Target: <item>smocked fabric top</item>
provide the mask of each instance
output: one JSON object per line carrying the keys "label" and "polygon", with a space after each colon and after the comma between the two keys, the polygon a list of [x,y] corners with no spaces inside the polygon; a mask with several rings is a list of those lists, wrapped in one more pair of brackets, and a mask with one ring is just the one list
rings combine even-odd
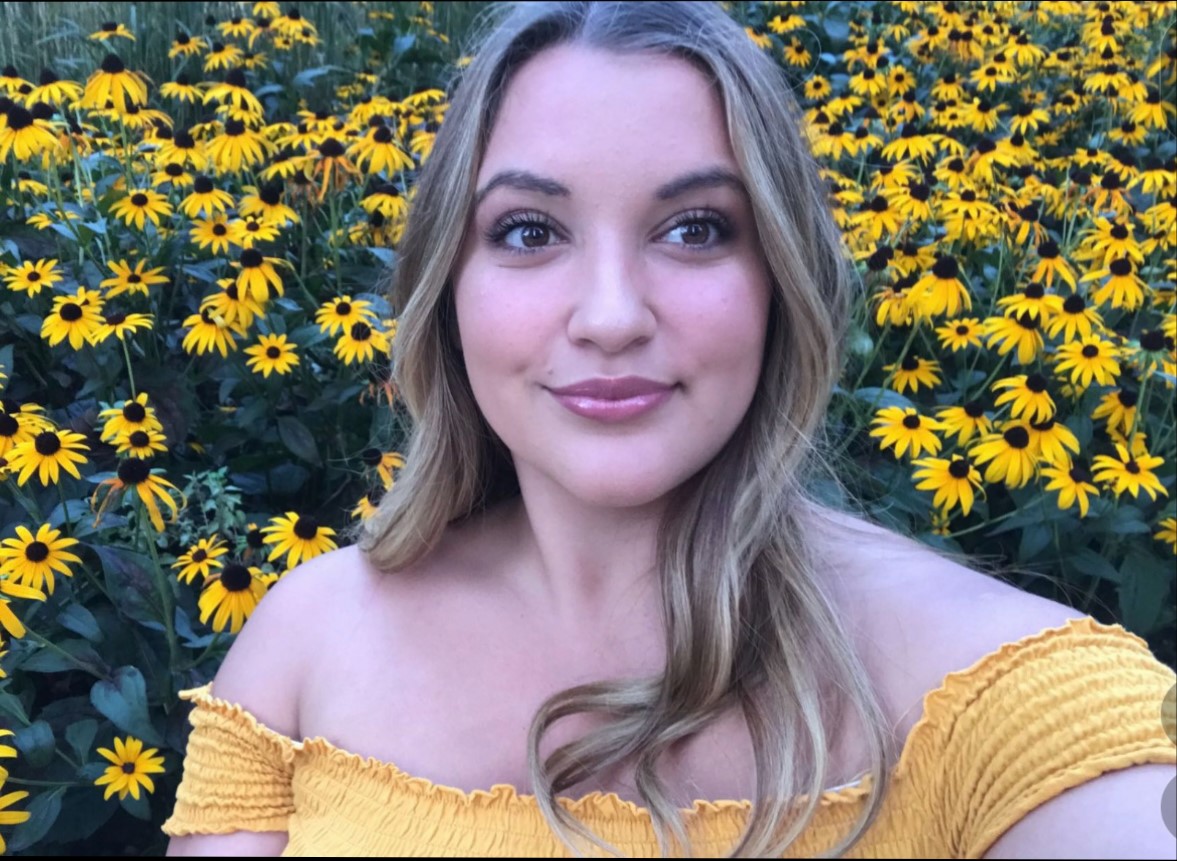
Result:
{"label": "smocked fabric top", "polygon": [[[924,696],[922,715],[906,739],[879,816],[846,858],[978,858],[1021,817],[1068,789],[1110,771],[1144,763],[1177,764],[1177,750],[1160,716],[1164,697],[1177,680],[1173,671],[1153,657],[1145,641],[1118,625],[1104,625],[1086,616],[1004,645],[965,669],[947,674],[941,686]],[[214,697],[211,683],[179,694],[193,703],[190,734],[174,811],[162,828],[170,836],[256,831],[287,831],[286,855],[322,855],[571,857],[572,853],[548,828],[534,799],[503,783],[488,790],[465,791],[408,774],[393,764],[339,749],[323,736],[295,741],[270,729],[238,705]],[[612,793],[595,792],[577,799],[559,798],[559,803],[628,857],[658,857],[660,853],[649,811]],[[849,832],[868,800],[870,775],[856,783],[822,793],[814,820],[786,857],[813,857],[828,852]],[[735,845],[752,804],[747,800],[698,800],[683,814],[696,857],[721,857]]]}

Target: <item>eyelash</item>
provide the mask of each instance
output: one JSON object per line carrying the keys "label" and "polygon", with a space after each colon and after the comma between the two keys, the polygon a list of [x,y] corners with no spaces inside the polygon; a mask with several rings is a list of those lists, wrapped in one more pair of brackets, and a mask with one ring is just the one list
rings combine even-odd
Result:
{"label": "eyelash", "polygon": [[[529,255],[545,250],[548,246],[542,246],[534,248],[517,248],[506,245],[502,242],[508,234],[518,227],[533,226],[541,226],[557,233],[557,228],[549,218],[538,212],[514,212],[504,217],[486,232],[485,239],[495,246],[515,255]],[[712,251],[716,247],[729,241],[734,233],[731,223],[727,217],[713,210],[693,210],[679,215],[666,232],[670,232],[688,224],[703,223],[710,225],[718,236],[715,242],[705,246],[685,245],[681,246],[697,253]]]}

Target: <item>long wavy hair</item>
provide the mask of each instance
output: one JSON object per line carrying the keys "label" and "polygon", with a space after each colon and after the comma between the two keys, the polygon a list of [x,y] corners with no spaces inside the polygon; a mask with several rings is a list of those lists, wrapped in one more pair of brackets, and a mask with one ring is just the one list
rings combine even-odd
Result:
{"label": "long wavy hair", "polygon": [[[392,277],[391,301],[399,322],[392,352],[393,381],[413,420],[405,467],[360,536],[360,548],[376,568],[393,573],[428,555],[449,525],[520,493],[510,454],[478,410],[457,345],[452,278],[469,222],[480,164],[506,87],[517,69],[545,48],[569,43],[624,54],[649,54],[682,58],[704,73],[722,100],[731,145],[752,200],[759,238],[772,278],[770,322],[757,395],[731,440],[708,465],[672,493],[656,539],[667,659],[662,673],[650,678],[606,679],[561,691],[548,699],[533,718],[528,739],[529,767],[537,804],[554,832],[578,855],[580,837],[613,854],[621,854],[556,801],[565,790],[617,764],[633,762],[636,785],[651,817],[663,856],[690,845],[685,824],[657,772],[658,758],[735,707],[741,711],[753,742],[757,792],[748,821],[730,856],[781,856],[805,830],[817,810],[827,778],[831,741],[851,709],[866,730],[872,792],[859,820],[829,855],[838,857],[860,840],[879,813],[895,754],[894,742],[878,696],[823,582],[813,526],[825,509],[806,492],[821,459],[819,439],[827,404],[840,370],[840,346],[849,311],[853,279],[818,169],[801,138],[799,109],[779,66],[754,46],[740,26],[715,2],[527,2],[489,6],[468,65],[451,86],[451,103],[420,177]],[[539,740],[558,719],[578,712],[603,716],[604,725],[540,759]]]}

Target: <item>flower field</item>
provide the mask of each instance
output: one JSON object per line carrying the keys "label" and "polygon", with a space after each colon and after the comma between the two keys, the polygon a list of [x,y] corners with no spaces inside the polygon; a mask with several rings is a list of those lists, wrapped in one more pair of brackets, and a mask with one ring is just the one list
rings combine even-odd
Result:
{"label": "flower field", "polygon": [[[382,291],[413,201],[414,182],[445,117],[450,80],[469,60],[463,41],[483,3],[0,4],[0,850],[41,854],[162,853],[188,729],[177,691],[207,682],[265,592],[299,562],[343,544],[396,480],[410,423],[387,373],[397,320]],[[1173,666],[1177,349],[1177,46],[1172,5],[1159,2],[724,3],[752,39],[787,71],[862,285],[828,422],[832,497],[848,493],[878,520],[1031,590],[1137,632]]]}

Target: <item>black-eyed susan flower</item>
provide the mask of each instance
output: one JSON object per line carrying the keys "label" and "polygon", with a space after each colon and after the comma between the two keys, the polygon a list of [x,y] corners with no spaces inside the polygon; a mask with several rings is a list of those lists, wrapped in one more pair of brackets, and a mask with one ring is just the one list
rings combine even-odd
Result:
{"label": "black-eyed susan flower", "polygon": [[1044,342],[1040,327],[1040,320],[1023,312],[1012,317],[991,317],[986,319],[984,324],[988,347],[997,349],[999,355],[1004,356],[1016,349],[1018,364],[1030,364],[1044,348]]}
{"label": "black-eyed susan flower", "polygon": [[124,38],[135,42],[135,36],[126,25],[119,22],[109,21],[101,24],[100,28],[89,36],[90,39],[104,42],[114,38]]}
{"label": "black-eyed susan flower", "polygon": [[984,495],[980,473],[965,456],[955,455],[948,459],[934,458],[924,458],[913,461],[913,465],[917,467],[912,476],[918,490],[928,490],[935,491],[933,502],[945,516],[958,506],[966,517],[971,511],[977,491]]}
{"label": "black-eyed susan flower", "polygon": [[82,434],[70,431],[46,429],[41,431],[32,439],[13,446],[7,457],[9,469],[18,473],[17,482],[21,487],[35,474],[42,485],[57,484],[62,468],[76,479],[81,477],[76,465],[86,463],[86,457],[80,453],[90,451]]}
{"label": "black-eyed susan flower", "polygon": [[379,504],[385,492],[383,488],[378,487],[370,491],[360,498],[358,502],[351,512],[353,517],[363,520],[367,520],[377,512]]}
{"label": "black-eyed susan flower", "polygon": [[1078,455],[1081,446],[1073,432],[1063,424],[1057,421],[1053,415],[1039,421],[1031,421],[1028,426],[1031,453],[1039,460],[1057,465],[1070,464],[1072,459],[1068,451]]}
{"label": "black-eyed susan flower", "polygon": [[892,448],[895,457],[900,458],[910,449],[911,456],[915,457],[925,450],[932,454],[938,454],[942,444],[935,431],[944,429],[942,425],[936,420],[920,415],[915,408],[894,406],[879,410],[872,422],[876,427],[870,431],[870,436],[879,438],[879,449]]}
{"label": "black-eyed susan flower", "polygon": [[1011,404],[1011,415],[1015,418],[1023,418],[1029,421],[1038,421],[1053,415],[1057,409],[1048,389],[1048,380],[1044,375],[1036,373],[1024,374],[998,380],[991,388],[995,390],[1007,389],[1004,393],[997,397],[994,405],[999,407],[1007,403]]}
{"label": "black-eyed susan flower", "polygon": [[144,106],[147,101],[147,84],[140,74],[127,70],[121,59],[116,54],[108,54],[102,62],[99,69],[92,74],[86,83],[82,97],[78,104],[82,109],[99,110],[106,110],[109,104],[115,110],[125,112],[133,106]]}
{"label": "black-eyed susan flower", "polygon": [[17,161],[24,162],[51,152],[59,148],[58,139],[51,125],[28,110],[17,105],[8,106],[6,115],[0,115],[0,160],[7,161],[10,153]]}
{"label": "black-eyed susan flower", "polygon": [[246,362],[247,366],[256,373],[261,373],[266,379],[272,372],[282,375],[290,372],[295,365],[299,364],[299,358],[293,345],[284,334],[271,335],[261,334],[257,345],[245,348],[244,352],[251,357]]}
{"label": "black-eyed susan flower", "polygon": [[1051,337],[1057,337],[1061,334],[1063,341],[1068,342],[1080,337],[1090,337],[1099,329],[1104,329],[1104,320],[1095,308],[1089,305],[1080,293],[1072,293],[1066,297],[1046,326],[1046,333]]}
{"label": "black-eyed susan flower", "polygon": [[1095,480],[1109,486],[1117,496],[1129,491],[1135,499],[1138,495],[1142,488],[1154,501],[1158,494],[1169,495],[1153,471],[1164,463],[1163,458],[1151,455],[1146,451],[1130,454],[1128,448],[1118,442],[1115,446],[1118,457],[1099,455],[1094,458],[1092,463]]}
{"label": "black-eyed susan flower", "polygon": [[84,344],[91,341],[102,322],[100,303],[94,302],[85,288],[79,288],[75,294],[55,297],[52,310],[43,321],[41,329],[41,337],[47,340],[50,346],[55,346],[68,338],[71,349],[80,350]]}
{"label": "black-eyed susan flower", "polygon": [[1030,444],[1031,440],[1027,425],[1022,422],[1005,422],[1000,430],[983,436],[968,452],[975,464],[987,464],[983,477],[988,483],[1004,482],[1008,488],[1020,488],[1030,481],[1034,474],[1036,458]]}
{"label": "black-eyed susan flower", "polygon": [[121,405],[100,411],[99,418],[105,422],[100,438],[103,442],[116,443],[135,431],[146,430],[162,431],[162,425],[156,416],[154,410],[148,403],[148,396],[146,392],[141,392],[133,398],[124,401]]}
{"label": "black-eyed susan flower", "polygon": [[9,95],[16,95],[27,89],[32,89],[32,83],[24,79],[13,65],[9,64],[3,67],[0,71],[0,90]]}
{"label": "black-eyed susan flower", "polygon": [[236,119],[229,119],[224,124],[223,131],[212,139],[207,146],[208,155],[219,173],[237,173],[244,169],[250,169],[261,163],[271,148],[269,141],[260,133],[247,127],[244,123]]}
{"label": "black-eyed susan flower", "polygon": [[1119,351],[1114,344],[1101,338],[1097,334],[1061,345],[1056,352],[1056,373],[1065,377],[1069,373],[1072,385],[1087,387],[1094,381],[1101,385],[1114,385],[1116,378],[1122,373],[1118,360]]}
{"label": "black-eyed susan flower", "polygon": [[1054,293],[1047,293],[1043,285],[1032,280],[1018,293],[998,299],[998,305],[1006,316],[1012,316],[1023,313],[1036,318],[1043,324],[1048,324],[1055,314],[1061,309],[1064,299]]}
{"label": "black-eyed susan flower", "polygon": [[138,801],[141,787],[147,793],[153,793],[155,787],[150,775],[165,772],[164,759],[155,748],[144,749],[142,740],[129,736],[124,739],[115,736],[113,751],[106,748],[96,748],[99,754],[112,763],[94,782],[96,786],[106,786],[104,801],[117,793],[121,801],[129,794]]}
{"label": "black-eyed susan flower", "polygon": [[150,460],[139,458],[128,458],[120,461],[114,477],[102,480],[92,497],[92,504],[96,503],[100,493],[105,489],[107,493],[98,508],[96,524],[114,497],[123,496],[125,492],[132,489],[148,513],[152,524],[158,533],[164,531],[164,522],[159,503],[161,502],[170,509],[172,522],[178,515],[178,502],[171,497],[174,492],[183,502],[183,495],[176,486],[153,471]]}
{"label": "black-eyed susan flower", "polygon": [[209,43],[201,36],[195,36],[179,31],[168,49],[168,59],[174,59],[181,57],[196,56],[209,49]]}
{"label": "black-eyed susan flower", "polygon": [[311,169],[312,180],[317,176],[320,182],[317,200],[322,203],[329,190],[338,191],[346,187],[349,181],[360,178],[360,172],[351,161],[343,144],[336,137],[327,137],[319,144],[316,158]]}
{"label": "black-eyed susan flower", "polygon": [[124,293],[148,295],[150,286],[168,283],[168,278],[163,273],[164,267],[147,269],[148,262],[144,259],[137,260],[133,266],[125,259],[115,261],[109,261],[107,265],[115,276],[101,281],[100,286],[106,289],[105,297],[109,299]]}
{"label": "black-eyed susan flower", "polygon": [[73,576],[68,563],[81,563],[81,559],[66,549],[79,543],[76,539],[62,536],[60,531],[52,528],[47,524],[41,524],[35,535],[24,525],[16,526],[17,537],[4,539],[0,548],[0,574],[5,576],[11,581],[29,588],[54,594],[55,586],[54,571],[66,576]]}
{"label": "black-eyed susan flower", "polygon": [[1144,304],[1146,285],[1137,273],[1137,268],[1131,259],[1122,257],[1113,260],[1106,266],[1089,273],[1082,278],[1083,282],[1107,278],[1103,284],[1095,289],[1091,295],[1092,301],[1099,305],[1110,304],[1113,309],[1123,308],[1128,311],[1135,311]]}
{"label": "black-eyed susan flower", "polygon": [[1138,392],[1134,389],[1122,388],[1106,393],[1091,414],[1093,420],[1105,419],[1109,431],[1121,430],[1124,434],[1130,430],[1135,420]]}
{"label": "black-eyed susan flower", "polygon": [[227,70],[239,64],[243,54],[242,49],[231,43],[227,44],[220,42],[213,42],[209,52],[205,57],[203,63],[203,71],[207,73],[223,69]]}
{"label": "black-eyed susan flower", "polygon": [[43,430],[53,430],[53,425],[49,420],[38,414],[39,407],[28,405],[22,408],[0,401],[0,457],[6,457],[13,447],[21,443],[30,441]]}
{"label": "black-eyed susan flower", "polygon": [[203,582],[216,570],[222,568],[225,562],[219,558],[229,553],[228,547],[215,532],[212,536],[200,539],[175,561],[170,567],[178,568],[177,577],[181,582],[190,583],[199,574]]}
{"label": "black-eyed susan flower", "polygon": [[206,169],[210,161],[203,143],[195,138],[190,130],[183,129],[175,132],[170,140],[161,141],[155,155],[155,162],[157,167],[172,163],[176,163],[200,172]]}
{"label": "black-eyed susan flower", "polygon": [[1171,517],[1161,519],[1157,524],[1158,529],[1154,536],[1155,540],[1164,542],[1168,542],[1174,554],[1177,554],[1177,518]]}
{"label": "black-eyed susan flower", "polygon": [[283,202],[283,190],[280,182],[264,183],[261,187],[248,186],[244,188],[246,194],[242,196],[238,206],[240,216],[256,218],[265,223],[284,227],[287,223],[299,223],[300,218],[296,211]]}
{"label": "black-eyed susan flower", "polygon": [[254,248],[256,244],[271,242],[278,238],[280,231],[276,224],[253,217],[237,218],[230,222],[230,228],[234,243],[245,249]]}
{"label": "black-eyed susan flower", "polygon": [[[31,816],[31,811],[19,811],[6,809],[13,804],[28,797],[29,791],[20,790],[3,794],[0,798],[0,824],[7,825],[15,825],[27,822]],[[6,852],[6,843],[2,835],[0,835],[0,856]],[[0,781],[0,789],[2,789],[3,781]]]}
{"label": "black-eyed susan flower", "polygon": [[1077,289],[1077,283],[1075,273],[1071,266],[1062,255],[1058,245],[1054,240],[1048,239],[1037,247],[1038,261],[1030,277],[1031,281],[1038,282],[1047,287],[1052,286],[1056,278],[1067,283],[1073,291]]}
{"label": "black-eyed susan flower", "polygon": [[936,416],[943,426],[945,434],[949,436],[956,436],[959,444],[963,446],[976,435],[983,435],[992,432],[992,420],[987,416],[983,402],[974,400],[961,405],[944,406],[937,410]]}
{"label": "black-eyed susan flower", "polygon": [[197,84],[192,84],[188,76],[183,74],[177,74],[174,80],[164,82],[160,87],[160,95],[165,98],[176,100],[181,103],[198,104],[203,99],[203,89]]}
{"label": "black-eyed susan flower", "polygon": [[123,219],[126,224],[140,230],[144,229],[148,218],[158,229],[161,217],[166,217],[172,215],[172,207],[165,196],[151,189],[134,190],[134,191],[117,201],[112,207],[111,214]]}
{"label": "black-eyed susan flower", "polygon": [[955,317],[962,308],[971,309],[972,305],[968,291],[959,278],[959,266],[955,258],[949,255],[938,254],[931,270],[918,280],[913,289],[913,300],[930,316],[945,314]]}
{"label": "black-eyed susan flower", "polygon": [[1081,234],[1079,248],[1074,255],[1077,260],[1095,262],[1105,266],[1118,258],[1127,258],[1139,265],[1144,264],[1144,255],[1134,235],[1135,229],[1131,221],[1124,219],[1111,220],[1106,218],[1095,217],[1091,226]]}
{"label": "black-eyed susan flower", "polygon": [[27,260],[16,266],[8,268],[3,277],[7,287],[11,290],[25,293],[31,297],[38,295],[42,289],[52,286],[62,280],[62,274],[58,267],[58,259],[40,259],[38,260]]}
{"label": "black-eyed susan flower", "polygon": [[390,345],[386,334],[363,320],[359,320],[344,329],[333,350],[334,354],[348,365],[371,361],[377,353],[383,355],[387,354]]}
{"label": "black-eyed susan flower", "polygon": [[199,355],[217,350],[225,359],[230,351],[235,351],[238,345],[234,334],[243,334],[243,327],[230,324],[222,318],[217,318],[209,307],[203,306],[199,312],[186,318],[183,324],[188,330],[183,339],[182,346],[185,351]]}
{"label": "black-eyed susan flower", "polygon": [[890,375],[890,383],[900,394],[910,388],[913,393],[919,391],[921,386],[932,388],[941,383],[940,370],[940,363],[935,360],[926,359],[909,353],[901,362],[885,365],[883,371]]}
{"label": "black-eyed susan flower", "polygon": [[287,511],[284,515],[273,518],[268,526],[260,530],[266,535],[265,543],[272,546],[267,560],[273,562],[286,555],[285,563],[287,568],[293,568],[300,563],[337,548],[335,541],[329,536],[335,535],[335,530],[322,525],[313,517],[298,514],[293,511]]}
{"label": "black-eyed susan flower", "polygon": [[153,326],[154,319],[153,315],[142,313],[128,313],[115,311],[104,313],[100,324],[94,332],[91,338],[91,343],[96,345],[113,336],[121,341],[139,329],[150,330]]}
{"label": "black-eyed susan flower", "polygon": [[116,453],[139,458],[152,458],[158,453],[166,453],[167,449],[166,438],[162,432],[152,429],[139,429],[131,432],[121,437],[118,441]]}
{"label": "black-eyed susan flower", "polygon": [[380,174],[391,175],[399,171],[409,170],[414,167],[413,159],[401,150],[394,139],[393,130],[381,123],[372,128],[362,137],[347,148],[347,154],[353,158],[356,166],[369,174]]}
{"label": "black-eyed susan flower", "polygon": [[218,213],[206,219],[196,219],[189,233],[190,239],[202,250],[209,250],[214,254],[226,254],[235,242],[235,233],[230,224],[228,216],[223,213]]}
{"label": "black-eyed susan flower", "polygon": [[995,239],[1000,235],[1001,225],[1000,211],[972,188],[963,187],[958,191],[950,192],[942,196],[939,201],[938,210],[945,232],[945,238],[951,242],[963,241],[979,245],[988,239]]}
{"label": "black-eyed susan flower", "polygon": [[177,190],[191,187],[194,181],[194,177],[186,171],[183,165],[172,162],[164,165],[162,169],[153,172],[151,176],[152,187],[157,189],[165,185]]}
{"label": "black-eyed susan flower", "polygon": [[215,188],[212,179],[204,175],[199,175],[194,178],[192,190],[180,203],[180,210],[191,219],[195,219],[203,215],[210,217],[224,212],[233,207],[233,197],[226,191]]}
{"label": "black-eyed susan flower", "polygon": [[969,347],[982,347],[981,336],[983,332],[980,320],[976,318],[960,318],[962,319],[951,320],[935,329],[942,347],[956,352]]}
{"label": "black-eyed susan flower", "polygon": [[1081,517],[1087,517],[1090,505],[1089,496],[1099,497],[1099,490],[1092,482],[1091,472],[1078,462],[1070,464],[1052,464],[1041,469],[1042,476],[1051,480],[1045,486],[1044,490],[1058,492],[1057,504],[1061,511],[1078,506]]}
{"label": "black-eyed susan flower", "polygon": [[240,270],[236,279],[238,290],[243,294],[247,293],[257,300],[262,301],[274,295],[282,295],[284,291],[282,281],[274,266],[283,263],[278,258],[266,257],[257,249],[248,248],[243,250],[238,260],[233,265]]}
{"label": "black-eyed susan flower", "polygon": [[890,236],[897,234],[902,226],[904,220],[902,215],[897,208],[892,207],[886,196],[882,194],[878,194],[869,201],[860,213],[852,219],[852,224],[861,230],[873,240],[877,240],[885,235]]}
{"label": "black-eyed susan flower", "polygon": [[376,315],[371,309],[371,303],[365,300],[353,299],[349,294],[323,303],[316,312],[315,321],[325,334],[332,335],[350,328],[355,322],[375,323]]}
{"label": "black-eyed susan flower", "polygon": [[244,331],[250,327],[255,319],[263,314],[263,304],[247,293],[241,294],[234,278],[218,279],[218,291],[205,297],[201,303],[201,310],[208,309],[210,318],[223,320],[226,325]]}
{"label": "black-eyed susan flower", "polygon": [[222,83],[209,84],[203,96],[203,103],[207,105],[211,102],[228,104],[238,113],[230,115],[238,119],[260,118],[264,116],[264,108],[248,88],[244,70],[240,68],[228,70]]}

